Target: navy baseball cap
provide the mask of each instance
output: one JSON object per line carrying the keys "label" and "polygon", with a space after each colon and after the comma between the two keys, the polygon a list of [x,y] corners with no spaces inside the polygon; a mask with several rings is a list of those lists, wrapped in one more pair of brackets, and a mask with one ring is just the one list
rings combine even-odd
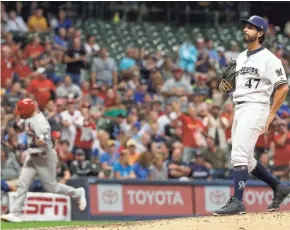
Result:
{"label": "navy baseball cap", "polygon": [[248,23],[248,24],[252,24],[253,25],[258,29],[263,31],[266,32],[268,28],[268,24],[266,20],[259,16],[253,15],[255,16],[251,16],[248,20],[244,19],[239,20],[244,24],[244,25]]}

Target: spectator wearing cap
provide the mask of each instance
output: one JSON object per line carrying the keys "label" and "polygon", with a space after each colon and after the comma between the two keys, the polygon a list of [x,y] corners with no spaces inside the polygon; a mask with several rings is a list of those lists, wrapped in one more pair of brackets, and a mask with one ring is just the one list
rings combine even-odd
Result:
{"label": "spectator wearing cap", "polygon": [[71,177],[73,179],[90,176],[89,175],[92,173],[92,165],[90,161],[85,159],[85,152],[81,149],[77,149],[75,153],[75,160],[71,163],[70,167]]}
{"label": "spectator wearing cap", "polygon": [[178,63],[181,68],[185,71],[189,73],[193,73],[195,69],[195,65],[197,60],[198,52],[195,46],[189,41],[186,41],[180,46],[179,51],[179,61]]}
{"label": "spectator wearing cap", "polygon": [[85,50],[87,55],[92,56],[96,56],[98,53],[99,55],[100,47],[96,42],[96,40],[95,36],[91,35],[88,35],[86,39],[86,42],[84,46]]}
{"label": "spectator wearing cap", "polygon": [[23,55],[27,58],[36,59],[44,52],[46,51],[40,42],[40,38],[36,35],[35,35],[31,38],[31,42],[25,46]]}
{"label": "spectator wearing cap", "polygon": [[56,88],[56,96],[59,98],[67,98],[72,95],[73,98],[78,99],[82,97],[82,92],[79,86],[73,83],[69,75],[66,75],[64,78],[63,83]]}
{"label": "spectator wearing cap", "polygon": [[116,89],[117,89],[118,81],[118,76],[117,71],[118,71],[116,63],[114,59],[110,57],[108,53],[106,48],[101,48],[99,52],[99,57],[94,59],[93,62],[91,70],[91,80],[93,84],[97,83],[98,84],[105,84]]}
{"label": "spectator wearing cap", "polygon": [[93,84],[90,89],[90,93],[89,94],[85,96],[86,100],[90,105],[95,106],[103,107],[104,103],[104,97],[103,99],[100,95],[100,90],[101,90],[99,85],[97,84]]}
{"label": "spectator wearing cap", "polygon": [[198,56],[196,64],[196,72],[203,73],[207,73],[211,65],[210,63],[210,59],[208,50],[206,49],[205,42],[203,38],[201,38],[197,40],[197,42]]}
{"label": "spectator wearing cap", "polygon": [[149,180],[151,177],[149,168],[152,162],[151,161],[150,157],[151,157],[149,153],[147,152],[140,154],[136,162],[132,167],[135,175],[136,175],[136,178],[143,180]]}
{"label": "spectator wearing cap", "polygon": [[21,86],[19,82],[14,82],[11,87],[11,90],[7,93],[6,93],[2,99],[2,105],[8,113],[12,113],[14,109],[17,102],[23,98],[24,98],[24,96],[21,91]]}
{"label": "spectator wearing cap", "polygon": [[205,160],[203,155],[199,154],[198,153],[195,157],[195,162],[191,163],[187,169],[187,172],[190,172],[185,176],[187,176],[193,179],[209,179],[211,175],[209,169],[205,166],[206,164]]}
{"label": "spectator wearing cap", "polygon": [[126,145],[128,149],[128,161],[130,165],[131,165],[135,164],[139,156],[139,155],[136,150],[137,145],[137,141],[133,139],[129,139],[126,144]]}
{"label": "spectator wearing cap", "polygon": [[69,140],[70,144],[70,151],[72,151],[75,139],[76,133],[76,124],[75,124],[78,120],[82,119],[82,115],[80,111],[75,108],[76,107],[75,102],[73,99],[69,99],[67,102],[67,110],[64,111],[60,113],[61,123],[62,127],[61,132],[62,139],[64,139]]}
{"label": "spectator wearing cap", "polygon": [[99,162],[100,160],[102,170],[107,170],[111,172],[113,168],[113,165],[117,162],[118,162],[119,157],[119,153],[117,152],[116,145],[114,140],[109,140],[108,143],[107,151],[102,154],[99,158]]}
{"label": "spectator wearing cap", "polygon": [[43,10],[39,8],[35,11],[34,15],[31,15],[28,20],[28,25],[30,32],[46,32],[48,28],[48,24],[46,19],[43,15]]}
{"label": "spectator wearing cap", "polygon": [[275,149],[274,158],[274,165],[277,166],[288,166],[290,162],[290,133],[287,126],[287,122],[284,120],[278,120],[277,125],[277,131],[274,136]]}
{"label": "spectator wearing cap", "polygon": [[14,10],[13,10],[9,12],[9,18],[6,25],[6,31],[11,32],[24,32],[24,33],[28,32],[28,28],[25,23],[22,17],[18,15],[18,17]]}
{"label": "spectator wearing cap", "polygon": [[174,74],[174,78],[167,80],[164,84],[161,90],[162,94],[166,97],[168,98],[166,99],[170,102],[174,100],[180,100],[181,97],[186,97],[192,94],[192,89],[190,83],[183,78],[183,71],[181,68],[177,68],[173,70]]}
{"label": "spectator wearing cap", "polygon": [[72,78],[73,83],[80,85],[81,81],[81,71],[85,66],[86,58],[86,54],[80,38],[77,37],[73,39],[72,47],[68,48],[68,49],[64,57],[64,61],[67,65],[66,73]]}
{"label": "spectator wearing cap", "polygon": [[49,100],[51,100],[55,93],[55,86],[51,80],[47,79],[46,69],[42,68],[38,68],[35,74],[36,74],[36,79],[32,80],[28,86],[27,90],[30,94],[37,102],[38,103],[41,110],[44,110]]}
{"label": "spectator wearing cap", "polygon": [[196,78],[196,83],[193,89],[195,93],[197,93],[195,92],[201,93],[207,97],[208,99],[210,92],[210,90],[207,84],[208,79],[206,75],[204,74],[198,74]]}
{"label": "spectator wearing cap", "polygon": [[149,169],[150,171],[150,176],[151,180],[167,180],[168,178],[168,170],[165,162],[164,161],[164,157],[162,153],[157,153],[159,154],[155,154],[153,161],[153,163],[150,167]]}
{"label": "spectator wearing cap", "polygon": [[60,9],[58,12],[58,22],[57,29],[63,28],[67,30],[68,29],[72,27],[73,25],[73,21],[69,18],[66,16],[66,11],[64,9]]}
{"label": "spectator wearing cap", "polygon": [[182,143],[184,147],[182,158],[184,162],[189,163],[197,152],[199,148],[204,146],[204,142],[202,138],[202,133],[206,132],[205,131],[205,128],[202,123],[202,122],[197,116],[197,112],[195,106],[191,105],[189,106],[187,114],[182,113],[180,110],[180,106],[177,102],[173,102],[173,110],[177,115],[178,119],[180,122],[180,126],[182,130],[182,136],[181,134]]}
{"label": "spectator wearing cap", "polygon": [[113,166],[113,175],[115,179],[131,179],[136,178],[136,175],[135,175],[132,167],[129,162],[129,154],[127,150],[123,150],[120,152],[120,156],[118,162],[116,162]]}

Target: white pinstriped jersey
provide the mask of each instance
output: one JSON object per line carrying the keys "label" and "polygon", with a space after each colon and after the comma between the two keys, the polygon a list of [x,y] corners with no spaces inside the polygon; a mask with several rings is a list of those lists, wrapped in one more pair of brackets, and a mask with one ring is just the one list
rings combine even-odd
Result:
{"label": "white pinstriped jersey", "polygon": [[273,92],[274,88],[281,84],[288,83],[286,75],[282,64],[280,59],[279,59],[267,49],[262,47],[252,52],[247,52],[247,50],[241,53],[238,57],[236,61],[237,63],[236,70],[238,73],[236,77],[236,88],[233,94],[233,99],[234,103],[243,101],[250,102],[254,102],[270,104],[270,99]]}

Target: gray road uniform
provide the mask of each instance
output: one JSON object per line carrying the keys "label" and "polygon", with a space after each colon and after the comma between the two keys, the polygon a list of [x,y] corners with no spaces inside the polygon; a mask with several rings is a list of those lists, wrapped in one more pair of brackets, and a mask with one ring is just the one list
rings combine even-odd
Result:
{"label": "gray road uniform", "polygon": [[28,148],[29,153],[26,158],[20,175],[18,187],[17,191],[17,195],[13,204],[12,213],[20,214],[26,198],[29,187],[33,179],[37,174],[42,182],[44,187],[47,192],[62,194],[68,195],[74,198],[78,198],[79,196],[78,192],[75,188],[62,184],[57,183],[56,178],[57,155],[55,150],[53,149],[53,145],[51,139],[51,129],[49,123],[40,111],[31,117],[23,121],[21,125],[23,129],[24,128],[28,135],[28,145],[34,142],[35,139],[40,139],[47,143],[45,147],[32,148]]}

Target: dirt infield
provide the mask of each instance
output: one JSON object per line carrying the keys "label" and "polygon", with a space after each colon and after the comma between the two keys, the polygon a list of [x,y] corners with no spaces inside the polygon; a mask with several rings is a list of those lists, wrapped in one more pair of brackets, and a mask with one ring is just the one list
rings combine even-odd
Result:
{"label": "dirt infield", "polygon": [[148,230],[146,229],[155,230],[175,230],[179,229],[184,230],[250,230],[290,230],[290,212],[278,212],[274,213],[261,213],[253,214],[253,213],[240,216],[231,216],[215,217],[213,216],[193,218],[182,218],[165,220],[151,221],[142,221],[126,223],[122,223],[110,225],[100,225],[93,227],[92,226],[88,227],[64,227],[44,228],[46,229],[69,230],[96,230],[100,229],[105,230]]}

